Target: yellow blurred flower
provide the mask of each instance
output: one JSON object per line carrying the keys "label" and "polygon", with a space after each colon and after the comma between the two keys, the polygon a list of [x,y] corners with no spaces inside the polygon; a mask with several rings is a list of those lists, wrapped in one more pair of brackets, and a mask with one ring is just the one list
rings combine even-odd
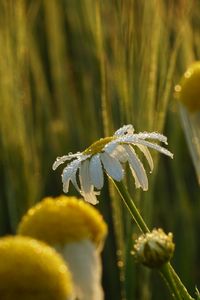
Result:
{"label": "yellow blurred flower", "polygon": [[107,231],[107,227],[100,213],[95,208],[83,201],[74,197],[61,196],[54,199],[52,198],[46,198],[34,207],[30,209],[19,224],[18,233],[22,235],[27,235],[45,241],[51,245],[62,254],[72,274],[75,287],[75,292],[78,299],[93,300],[103,299],[103,292],[101,286],[101,269],[100,252],[103,246]]}
{"label": "yellow blurred flower", "polygon": [[61,197],[53,198],[49,197],[45,198],[39,203],[29,210],[20,223],[18,229],[18,234],[28,235],[46,242],[52,245],[59,244],[63,245],[70,242],[79,241],[85,239],[91,240],[98,248],[104,241],[107,232],[107,227],[101,214],[93,207],[80,199],[79,200],[75,197],[59,196]]}
{"label": "yellow blurred flower", "polygon": [[175,86],[175,97],[182,103],[183,103],[190,112],[195,112],[200,111],[200,61],[197,61],[192,64],[186,71],[181,79],[179,84]]}
{"label": "yellow blurred flower", "polygon": [[175,86],[175,96],[178,100],[180,105],[179,104],[179,109],[182,123],[187,142],[188,146],[196,172],[199,184],[200,184],[200,61],[197,61],[190,66],[186,71],[181,79],[179,84]]}
{"label": "yellow blurred flower", "polygon": [[72,299],[72,283],[71,276],[64,261],[58,253],[54,249],[43,243],[28,237],[13,236],[9,236],[0,239],[0,300],[14,300],[18,299],[23,300],[31,300],[35,299],[40,300],[63,300]]}

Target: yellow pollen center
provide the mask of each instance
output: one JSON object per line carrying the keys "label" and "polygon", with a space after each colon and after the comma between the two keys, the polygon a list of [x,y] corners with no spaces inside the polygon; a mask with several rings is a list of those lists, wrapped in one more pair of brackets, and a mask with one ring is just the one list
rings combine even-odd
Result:
{"label": "yellow pollen center", "polygon": [[93,155],[98,153],[102,151],[102,150],[105,146],[108,143],[115,139],[115,137],[105,137],[107,138],[102,138],[99,140],[95,142],[91,145],[85,150],[84,150],[83,154],[86,155]]}

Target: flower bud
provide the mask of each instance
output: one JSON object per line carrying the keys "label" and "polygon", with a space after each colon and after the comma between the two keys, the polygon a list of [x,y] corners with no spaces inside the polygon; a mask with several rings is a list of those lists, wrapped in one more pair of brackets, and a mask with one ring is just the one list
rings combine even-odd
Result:
{"label": "flower bud", "polygon": [[173,242],[173,237],[172,233],[165,234],[163,230],[159,228],[160,229],[154,229],[152,232],[144,234],[137,239],[134,246],[134,250],[132,253],[134,256],[137,262],[142,263],[142,264],[151,268],[158,268],[169,261],[173,255],[174,250],[175,246]]}

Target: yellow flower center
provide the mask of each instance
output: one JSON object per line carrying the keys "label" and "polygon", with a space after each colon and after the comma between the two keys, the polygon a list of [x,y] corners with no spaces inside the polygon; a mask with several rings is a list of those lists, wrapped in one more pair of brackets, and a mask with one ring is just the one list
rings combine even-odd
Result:
{"label": "yellow flower center", "polygon": [[94,155],[102,151],[102,150],[105,146],[108,143],[115,139],[115,137],[104,137],[106,138],[101,138],[101,139],[95,142],[91,145],[85,150],[84,150],[83,154],[86,155]]}
{"label": "yellow flower center", "polygon": [[195,62],[188,68],[181,80],[179,84],[175,86],[175,97],[181,102],[185,105],[190,112],[195,112],[200,111],[200,62]]}
{"label": "yellow flower center", "polygon": [[51,245],[57,245],[55,244],[63,245],[67,243],[88,239],[98,246],[103,242],[107,233],[107,227],[101,214],[94,208],[90,205],[74,197],[61,196],[55,199],[51,198],[46,198],[34,207],[30,209],[19,224],[18,233],[22,235],[27,235],[46,242]]}
{"label": "yellow flower center", "polygon": [[35,299],[42,300],[58,300],[56,299],[64,300],[71,299],[72,291],[72,285],[71,276],[66,266],[64,261],[58,253],[54,249],[43,243],[28,237],[14,236],[16,237],[8,236],[0,239],[0,299],[3,300],[7,299],[12,300],[20,299],[21,300],[31,300]]}

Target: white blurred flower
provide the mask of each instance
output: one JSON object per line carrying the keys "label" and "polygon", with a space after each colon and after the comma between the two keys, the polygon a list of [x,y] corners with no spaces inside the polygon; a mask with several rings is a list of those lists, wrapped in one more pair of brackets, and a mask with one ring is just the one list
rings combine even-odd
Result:
{"label": "white blurred flower", "polygon": [[[124,173],[123,165],[128,162],[130,168],[135,181],[136,188],[140,187],[144,190],[148,190],[148,181],[145,169],[135,151],[133,146],[136,146],[145,156],[149,164],[151,172],[153,169],[153,161],[148,148],[151,148],[160,152],[172,158],[174,156],[171,152],[155,143],[147,140],[155,140],[167,144],[167,139],[164,135],[154,132],[150,133],[146,132],[135,134],[132,125],[125,125],[116,131],[113,136],[100,139],[100,140],[94,143],[82,152],[78,152],[74,154],[70,154],[57,158],[53,165],[53,170],[66,161],[69,161],[73,159],[64,169],[62,174],[63,190],[67,194],[69,187],[69,182],[71,181],[75,187],[88,203],[94,204],[98,203],[96,196],[100,193],[99,190],[103,187],[104,181],[104,177],[103,172],[105,171],[113,180],[120,181],[123,179]],[[76,176],[79,171],[79,176],[80,188],[78,184]]]}
{"label": "white blurred flower", "polygon": [[57,251],[61,254],[67,263],[68,267],[72,274],[75,288],[76,297],[81,300],[104,300],[104,295],[103,290],[101,285],[102,269],[100,253],[97,250],[94,244],[90,239],[84,239],[79,241],[67,243],[63,245],[58,244],[54,246]]}

